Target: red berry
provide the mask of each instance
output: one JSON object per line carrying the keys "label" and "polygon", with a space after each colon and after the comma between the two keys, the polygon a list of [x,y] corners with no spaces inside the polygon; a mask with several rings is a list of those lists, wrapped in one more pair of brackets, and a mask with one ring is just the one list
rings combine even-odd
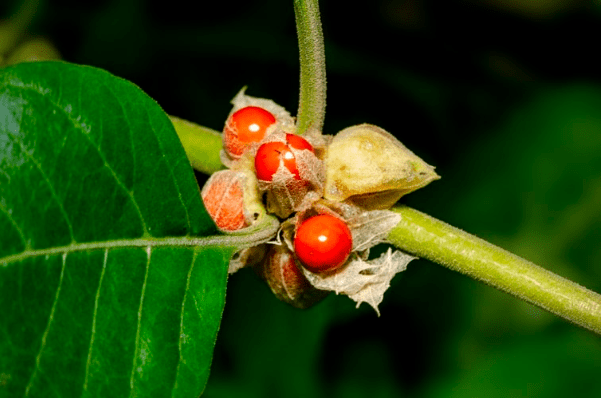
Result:
{"label": "red berry", "polygon": [[240,109],[231,116],[226,123],[223,137],[224,147],[226,151],[231,157],[238,158],[243,154],[247,146],[251,143],[260,141],[265,137],[267,128],[276,123],[276,118],[268,111],[262,108],[253,106],[249,106]]}
{"label": "red berry", "polygon": [[299,135],[291,134],[287,134],[286,136],[286,140],[289,146],[295,149],[300,150],[304,150],[302,149],[308,150],[312,152],[314,152],[313,146],[306,140],[300,136]]}
{"label": "red berry", "polygon": [[296,255],[299,259],[303,266],[312,272],[317,273],[335,270],[345,263],[352,249],[352,238],[351,231],[343,220],[328,214],[321,214],[307,219],[302,222],[296,233],[294,240],[294,247]]}
{"label": "red berry", "polygon": [[280,162],[283,162],[284,166],[293,174],[296,181],[301,179],[297,165],[296,158],[291,148],[298,150],[305,150],[314,151],[310,143],[300,136],[292,134],[286,134],[286,144],[278,141],[270,142],[261,145],[258,150],[255,159],[255,168],[258,179],[264,181],[272,181],[274,175],[280,166]]}

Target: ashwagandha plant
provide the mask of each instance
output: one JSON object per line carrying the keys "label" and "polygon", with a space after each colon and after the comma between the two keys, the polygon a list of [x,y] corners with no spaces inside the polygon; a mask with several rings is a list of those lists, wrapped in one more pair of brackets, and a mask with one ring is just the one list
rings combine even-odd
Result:
{"label": "ashwagandha plant", "polygon": [[[25,63],[0,69],[0,396],[199,396],[205,386],[224,303],[228,269],[253,264],[279,298],[301,308],[317,303],[327,290],[344,292],[359,303],[365,300],[376,308],[391,278],[413,257],[423,257],[482,281],[550,311],[596,333],[601,333],[601,296],[409,207],[394,204],[400,196],[437,178],[432,169],[377,126],[351,126],[333,137],[322,135],[325,112],[325,64],[317,0],[294,1],[301,59],[300,104],[296,120],[274,102],[238,95],[224,134],[169,116],[135,85],[97,69],[58,62]],[[366,248],[385,239],[399,250],[372,261],[366,257]],[[202,173],[213,174],[200,195],[190,164]],[[238,112],[252,106],[268,111],[259,121]],[[314,234],[329,229],[333,235]]]}

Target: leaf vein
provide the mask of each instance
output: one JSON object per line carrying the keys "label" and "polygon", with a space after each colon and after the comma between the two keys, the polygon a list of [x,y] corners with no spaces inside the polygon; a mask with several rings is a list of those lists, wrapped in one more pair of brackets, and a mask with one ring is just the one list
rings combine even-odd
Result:
{"label": "leaf vein", "polygon": [[96,323],[98,311],[98,306],[102,284],[104,279],[107,263],[109,249],[105,249],[103,264],[103,268],[101,273],[99,282],[96,293],[93,314],[91,335],[88,354],[86,362],[85,375],[83,388],[82,395],[87,392],[89,376],[93,348],[95,340],[96,330]]}
{"label": "leaf vein", "polygon": [[176,368],[174,384],[172,391],[172,398],[174,393],[177,386],[177,382],[178,376],[180,369],[181,364],[184,363],[182,342],[189,337],[184,334],[184,320],[185,306],[188,294],[190,290],[190,283],[191,277],[196,261],[199,252],[195,250],[191,262],[190,269],[187,275],[186,286],[184,295],[182,305],[180,316],[180,333],[178,342],[179,356],[179,361]]}
{"label": "leaf vein", "polygon": [[64,253],[62,257],[62,263],[61,272],[57,289],[53,302],[47,325],[42,336],[40,348],[36,357],[34,371],[33,371],[26,388],[25,394],[26,398],[28,396],[36,376],[40,368],[40,362],[42,354],[46,344],[46,340],[53,320],[54,320],[54,315],[61,291],[65,268],[66,268],[66,263],[67,253]]}
{"label": "leaf vein", "polygon": [[50,192],[51,196],[57,204],[60,211],[68,227],[70,237],[73,242],[75,240],[72,226],[68,214],[65,209],[62,201],[57,194],[52,183],[49,178],[44,171],[41,165],[37,161],[33,155],[27,150],[24,144],[17,136],[13,135],[9,135],[21,148],[27,157],[40,173]]}
{"label": "leaf vein", "polygon": [[9,212],[5,205],[1,202],[0,203],[0,209],[6,216],[16,230],[20,237],[24,247],[29,249],[29,245],[23,232],[23,231],[17,223]]}
{"label": "leaf vein", "polygon": [[12,263],[23,261],[30,258],[49,255],[57,255],[82,251],[99,250],[118,248],[147,247],[212,247],[216,246],[241,248],[254,246],[258,244],[266,242],[275,236],[279,228],[279,221],[274,217],[267,217],[265,224],[257,232],[244,235],[216,235],[205,237],[192,237],[188,236],[142,239],[144,238],[81,243],[73,243],[67,246],[55,247],[45,249],[27,250],[20,253],[0,258],[0,266],[6,266]]}
{"label": "leaf vein", "polygon": [[132,397],[134,393],[134,380],[136,369],[136,362],[140,355],[140,335],[142,316],[142,312],[149,271],[151,259],[152,250],[151,246],[146,248],[147,256],[146,270],[141,294],[140,303],[138,311],[138,319],[137,324],[135,346],[133,362],[132,367],[132,371],[130,377],[130,397]]}
{"label": "leaf vein", "polygon": [[[118,178],[114,170],[110,166],[98,148],[101,157],[107,167],[111,172],[118,183],[124,190],[130,198],[136,209],[140,218],[145,235],[149,235],[149,233],[146,221],[136,200],[132,189],[128,189],[120,178]],[[135,144],[133,140],[132,128],[128,117],[125,117],[128,114],[119,98],[119,96],[114,92],[112,87],[107,86],[107,88],[115,97],[122,111],[127,124],[132,152],[132,174],[135,178],[137,165],[135,151]],[[135,186],[135,179],[132,184]]]}
{"label": "leaf vein", "polygon": [[[54,105],[59,110],[63,113],[72,124],[75,129],[81,132],[95,150],[96,150],[104,165],[109,171],[115,180],[117,184],[126,194],[129,197],[136,209],[140,218],[141,223],[145,232],[148,233],[147,225],[140,208],[132,193],[125,185],[105,157],[97,144],[92,139],[90,136],[90,127],[83,124],[78,120],[73,118],[70,112],[60,106],[60,102],[56,101],[48,100],[50,104]],[[47,99],[47,95],[40,91],[30,87],[25,86],[19,88],[30,90],[46,97]],[[73,238],[72,227],[67,216],[66,219],[70,229],[72,240]],[[118,101],[125,115],[126,113],[121,102]],[[81,84],[80,87],[80,95],[78,96],[81,101]],[[81,102],[78,105],[80,110]],[[130,138],[131,136],[131,127],[130,130]],[[109,90],[113,91],[110,87]],[[62,209],[62,203],[60,203]],[[25,151],[28,155],[30,154]]]}
{"label": "leaf vein", "polygon": [[[175,175],[173,171],[174,167],[166,167],[171,176],[175,186],[178,194],[178,198],[185,212],[187,221],[188,228],[187,230],[189,234],[191,230],[191,222],[189,213],[188,208],[184,202],[179,184],[178,185],[178,180]],[[157,139],[158,144],[161,149],[161,152],[164,153],[163,147],[161,141]],[[151,122],[153,134],[158,138],[154,127]],[[150,115],[148,113],[148,109],[146,109],[148,119],[150,119]]]}

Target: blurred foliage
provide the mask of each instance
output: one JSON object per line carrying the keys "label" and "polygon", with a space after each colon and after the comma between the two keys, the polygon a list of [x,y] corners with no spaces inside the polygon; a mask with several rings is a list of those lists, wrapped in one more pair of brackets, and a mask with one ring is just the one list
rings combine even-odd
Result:
{"label": "blurred foliage", "polygon": [[[601,14],[601,2],[560,0],[532,1],[494,0],[485,1],[379,0],[352,6],[330,0],[321,0],[329,84],[325,133],[333,133],[352,124],[367,122],[386,128],[436,169],[443,179],[403,199],[410,205],[501,246],[596,291],[601,291],[601,114],[601,66],[595,48]],[[601,340],[529,304],[421,259],[394,280],[381,308],[381,319],[365,306],[356,310],[348,298],[332,296],[311,310],[299,311],[276,300],[252,271],[231,276],[207,397],[528,397],[601,396],[601,386],[596,380],[601,364]],[[295,113],[298,93],[298,59],[292,2],[279,0],[214,2],[119,0],[43,0],[29,33],[49,38],[67,61],[96,65],[137,83],[169,113],[220,130],[230,109],[229,100],[246,84],[250,95],[269,97]],[[7,16],[18,7],[15,0],[0,4],[0,16]]]}

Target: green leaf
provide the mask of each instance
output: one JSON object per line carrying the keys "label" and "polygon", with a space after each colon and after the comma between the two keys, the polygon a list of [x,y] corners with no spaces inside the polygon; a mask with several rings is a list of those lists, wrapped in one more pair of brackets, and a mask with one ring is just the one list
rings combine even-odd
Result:
{"label": "green leaf", "polygon": [[216,231],[202,204],[192,170],[169,119],[157,104],[137,87],[102,70],[58,62],[40,62],[0,68],[0,397],[117,397],[121,396],[162,397],[197,397],[204,390],[223,308],[229,259],[237,244],[229,237],[212,236]]}

